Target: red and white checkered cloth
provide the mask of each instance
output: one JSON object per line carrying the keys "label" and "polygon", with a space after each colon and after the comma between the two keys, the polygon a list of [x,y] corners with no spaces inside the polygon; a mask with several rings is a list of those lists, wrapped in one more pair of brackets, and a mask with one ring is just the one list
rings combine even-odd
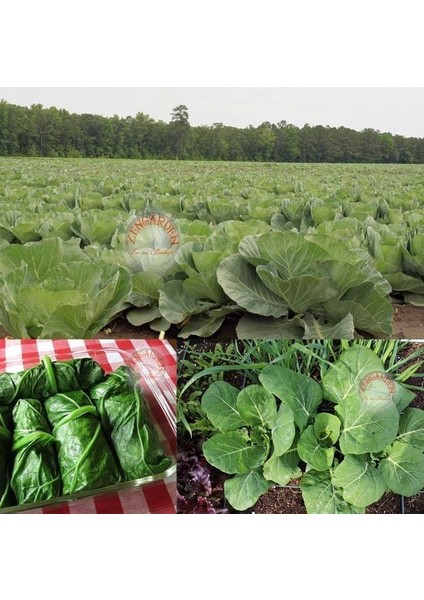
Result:
{"label": "red and white checkered cloth", "polygon": [[[176,388],[176,352],[168,342],[156,339],[146,340],[113,339],[99,340],[43,340],[21,339],[0,339],[0,371],[16,371],[31,367],[39,362],[44,355],[48,355],[54,360],[68,360],[83,353],[94,354],[93,356],[107,372],[114,370],[125,362],[120,350],[129,353],[139,352],[153,367],[157,367],[164,380],[163,387]],[[78,514],[153,513],[160,514],[176,512],[176,478],[175,474],[163,480],[143,486],[96,497],[82,499],[28,511],[26,513],[61,513]],[[144,389],[161,434],[162,443],[169,454],[176,456],[176,439],[175,430],[171,427],[153,393]],[[174,415],[176,410],[175,399],[171,394],[165,394],[169,409]],[[151,383],[161,389],[161,378]]]}

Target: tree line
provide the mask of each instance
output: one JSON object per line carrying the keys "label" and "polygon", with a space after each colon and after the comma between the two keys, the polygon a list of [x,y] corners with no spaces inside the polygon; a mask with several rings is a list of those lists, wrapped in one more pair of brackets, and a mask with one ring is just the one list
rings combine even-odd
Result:
{"label": "tree line", "polygon": [[265,122],[258,126],[239,128],[216,123],[210,126],[190,126],[188,108],[182,104],[172,109],[170,121],[156,120],[141,111],[135,116],[120,117],[116,115],[112,117],[89,114],[75,114],[55,107],[45,108],[38,103],[27,108],[0,100],[0,156],[147,158],[240,161],[358,163],[424,163],[424,138],[405,137],[372,129],[357,131],[346,127],[312,126],[308,124],[298,127],[283,120],[277,123]]}

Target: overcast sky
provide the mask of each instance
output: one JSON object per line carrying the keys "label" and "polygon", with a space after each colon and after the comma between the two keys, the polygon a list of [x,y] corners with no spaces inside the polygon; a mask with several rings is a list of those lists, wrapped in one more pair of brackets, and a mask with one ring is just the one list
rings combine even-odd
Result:
{"label": "overcast sky", "polygon": [[172,108],[183,103],[189,108],[190,124],[195,125],[210,125],[217,122],[240,127],[258,125],[264,121],[277,122],[283,120],[301,127],[305,122],[314,125],[346,126],[357,130],[372,128],[408,136],[424,137],[424,88],[203,88],[0,88],[0,98],[15,104],[29,106],[35,103],[67,109],[71,112],[126,116],[143,112],[158,120],[169,121]]}

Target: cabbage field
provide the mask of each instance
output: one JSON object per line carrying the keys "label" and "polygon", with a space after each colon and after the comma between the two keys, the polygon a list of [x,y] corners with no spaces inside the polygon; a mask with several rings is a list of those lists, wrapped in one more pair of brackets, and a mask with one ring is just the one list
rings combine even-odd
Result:
{"label": "cabbage field", "polygon": [[[424,306],[424,165],[358,165],[241,163],[37,158],[0,158],[0,324],[12,337],[92,338],[119,316],[124,316],[134,328],[151,328],[153,336],[164,330],[183,336],[211,336],[231,322],[240,338],[351,338],[357,335],[387,338],[393,331],[393,302]],[[134,217],[148,212],[161,213],[170,217],[180,233],[180,246],[172,262],[147,264],[129,253],[124,239]]]}

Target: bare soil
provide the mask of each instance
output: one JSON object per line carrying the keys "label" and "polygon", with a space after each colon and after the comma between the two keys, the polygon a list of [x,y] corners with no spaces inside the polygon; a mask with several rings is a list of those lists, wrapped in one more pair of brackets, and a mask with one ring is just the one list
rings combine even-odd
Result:
{"label": "bare soil", "polygon": [[403,305],[394,305],[395,314],[393,334],[392,338],[411,339],[417,339],[424,340],[424,307],[418,307],[408,304]]}
{"label": "bare soil", "polygon": [[404,498],[405,508],[405,514],[424,514],[424,491],[415,496],[408,498]]}
{"label": "bare soil", "polygon": [[249,512],[256,514],[306,514],[306,509],[304,505],[300,488],[291,487],[272,487],[267,493],[263,495]]}
{"label": "bare soil", "polygon": [[366,514],[401,514],[402,512],[401,497],[393,493],[387,493],[377,502],[369,506],[366,510]]}

